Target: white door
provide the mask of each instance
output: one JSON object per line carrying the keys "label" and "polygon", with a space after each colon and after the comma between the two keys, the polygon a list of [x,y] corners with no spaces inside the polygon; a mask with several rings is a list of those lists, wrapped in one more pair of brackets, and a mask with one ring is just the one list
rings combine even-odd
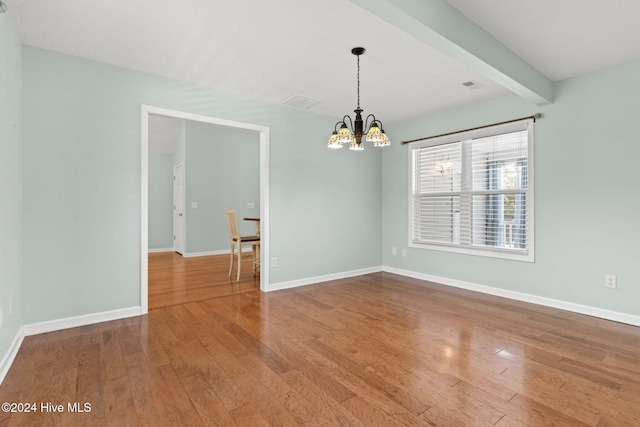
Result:
{"label": "white door", "polygon": [[173,207],[174,213],[173,230],[174,236],[174,250],[180,254],[184,254],[184,229],[185,219],[184,215],[185,211],[184,206],[184,190],[183,167],[182,165],[177,165],[174,169],[174,209]]}

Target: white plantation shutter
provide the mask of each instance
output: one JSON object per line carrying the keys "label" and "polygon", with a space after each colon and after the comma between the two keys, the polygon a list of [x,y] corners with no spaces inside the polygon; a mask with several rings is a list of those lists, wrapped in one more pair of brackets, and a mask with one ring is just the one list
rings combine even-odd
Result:
{"label": "white plantation shutter", "polygon": [[533,261],[533,243],[532,136],[532,119],[434,139],[412,145],[410,157],[411,165],[410,246]]}

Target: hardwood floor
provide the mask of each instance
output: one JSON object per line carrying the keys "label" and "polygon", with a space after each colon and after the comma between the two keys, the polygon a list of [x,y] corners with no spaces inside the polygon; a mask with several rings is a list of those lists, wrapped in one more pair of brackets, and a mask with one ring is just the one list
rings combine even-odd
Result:
{"label": "hardwood floor", "polygon": [[251,252],[244,252],[240,280],[236,282],[237,266],[237,260],[235,261],[231,279],[229,275],[229,255],[220,255],[193,257],[184,257],[174,252],[163,252],[159,253],[150,253],[148,267],[149,297],[148,301],[150,310],[157,308],[241,293],[259,289],[259,274],[253,275]]}
{"label": "hardwood floor", "polygon": [[[386,273],[378,273],[271,293],[261,293],[257,288],[183,304],[177,303],[152,310],[148,315],[25,338],[16,360],[0,389],[0,402],[26,402],[63,404],[63,413],[0,413],[0,425],[87,425],[96,426],[173,425],[258,426],[262,425],[351,426],[640,426],[640,328],[562,311],[461,290]],[[90,403],[91,412],[69,413],[68,402]]]}

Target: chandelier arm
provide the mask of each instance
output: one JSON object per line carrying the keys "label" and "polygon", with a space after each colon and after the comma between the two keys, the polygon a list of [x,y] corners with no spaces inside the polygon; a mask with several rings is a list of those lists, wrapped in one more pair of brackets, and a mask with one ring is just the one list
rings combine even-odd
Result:
{"label": "chandelier arm", "polygon": [[334,128],[335,129],[333,130],[337,132],[338,129],[338,125],[340,125],[344,123],[344,121],[339,121],[335,124]]}
{"label": "chandelier arm", "polygon": [[[364,125],[364,133],[366,134],[368,131],[371,125],[380,121],[375,118],[374,114],[370,114],[366,117]],[[369,122],[369,118],[373,118],[373,119],[370,124]]]}
{"label": "chandelier arm", "polygon": [[345,115],[340,123],[344,123],[345,125],[347,124],[345,119],[348,119],[349,123],[349,127],[352,133],[354,132],[354,129],[353,122],[350,116],[349,115]]}

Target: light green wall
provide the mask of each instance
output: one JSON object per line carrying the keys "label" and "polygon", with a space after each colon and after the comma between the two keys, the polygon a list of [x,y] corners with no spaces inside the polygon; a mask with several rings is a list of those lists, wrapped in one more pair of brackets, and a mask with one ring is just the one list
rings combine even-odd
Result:
{"label": "light green wall", "polygon": [[22,324],[23,310],[23,299],[21,283],[22,223],[22,119],[22,105],[23,99],[21,45],[8,13],[0,14],[0,151],[3,161],[0,170],[0,225],[2,229],[0,240],[0,306],[4,313],[4,323],[0,330],[0,362],[4,356]]}
{"label": "light green wall", "polygon": [[271,144],[270,159],[270,255],[278,257],[278,267],[271,270],[271,284],[377,266],[381,263],[380,231],[381,227],[380,153],[371,149],[362,153],[326,150],[326,140],[335,123],[333,118],[218,93],[213,90],[25,46],[23,50],[24,108],[24,271],[25,323],[33,323],[140,305],[140,142],[141,104],[261,125],[270,127]]}
{"label": "light green wall", "polygon": [[174,168],[179,165],[184,165],[186,158],[186,152],[185,131],[185,127],[184,122],[173,154],[173,166]]}
{"label": "light green wall", "polygon": [[[186,254],[216,251],[230,251],[229,234],[225,213],[225,209],[236,209],[239,225],[244,234],[255,234],[255,223],[248,224],[241,219],[247,216],[260,217],[260,166],[259,133],[251,131],[188,121],[185,127],[186,151],[186,182]],[[255,207],[251,209],[247,208],[247,202],[253,202]],[[193,202],[198,203],[198,209],[190,208]]]}
{"label": "light green wall", "polygon": [[[515,96],[503,97],[472,106],[388,127],[398,140],[408,140],[525,116],[540,112],[544,115],[535,125],[535,264],[409,248],[406,257],[391,255],[391,247],[408,247],[408,146],[393,145],[383,156],[383,261],[386,266],[520,292],[640,316],[640,247],[637,242],[640,232],[640,169],[637,164],[640,157],[637,118],[640,108],[640,61],[623,65],[556,83],[556,103],[545,107],[536,107]],[[618,276],[618,290],[604,288],[605,273]]]}
{"label": "light green wall", "polygon": [[149,231],[148,244],[149,249],[162,249],[173,248],[173,154],[150,152],[148,159],[148,227]]}

